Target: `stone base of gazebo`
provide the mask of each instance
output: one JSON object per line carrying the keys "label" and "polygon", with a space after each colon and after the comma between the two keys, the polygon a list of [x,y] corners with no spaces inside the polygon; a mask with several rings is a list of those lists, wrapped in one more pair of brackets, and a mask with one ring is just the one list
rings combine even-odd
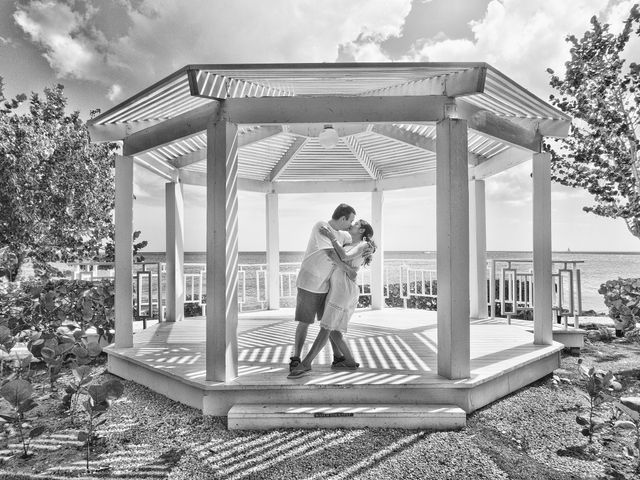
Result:
{"label": "stone base of gazebo", "polygon": [[[238,330],[239,376],[229,383],[205,381],[205,318],[197,317],[174,323],[160,323],[134,335],[132,348],[108,347],[108,368],[111,373],[143,385],[172,399],[201,410],[204,414],[226,416],[234,405],[261,405],[270,406],[286,404],[322,405],[441,405],[456,406],[469,413],[551,373],[560,365],[561,344],[533,345],[533,334],[517,326],[471,323],[471,375],[469,379],[449,380],[437,375],[436,349],[437,335],[437,312],[397,309],[357,311],[352,320],[348,336],[351,347],[361,366],[357,371],[335,371],[330,369],[331,357],[329,346],[320,354],[310,375],[294,381],[286,378],[295,327],[292,310],[282,310],[240,314]],[[309,343],[315,337],[317,326],[309,329]]]}

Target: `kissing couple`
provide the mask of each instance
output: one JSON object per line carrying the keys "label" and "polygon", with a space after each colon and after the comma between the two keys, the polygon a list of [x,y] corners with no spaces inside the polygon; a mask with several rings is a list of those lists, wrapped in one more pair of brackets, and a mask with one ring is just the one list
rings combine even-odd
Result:
{"label": "kissing couple", "polygon": [[[355,361],[344,337],[349,321],[358,303],[359,291],[357,276],[359,269],[364,265],[369,265],[376,247],[372,238],[374,233],[370,224],[364,220],[354,221],[356,212],[352,206],[342,203],[335,210],[330,220],[317,222],[313,227],[297,279],[297,296],[295,318],[297,325],[295,335],[294,354],[290,359],[288,379],[296,379],[309,374],[312,369],[312,362],[329,340],[333,350],[332,369],[356,370],[360,365]],[[306,356],[301,361],[301,355],[306,339],[308,328],[317,318],[320,322],[320,331]]]}

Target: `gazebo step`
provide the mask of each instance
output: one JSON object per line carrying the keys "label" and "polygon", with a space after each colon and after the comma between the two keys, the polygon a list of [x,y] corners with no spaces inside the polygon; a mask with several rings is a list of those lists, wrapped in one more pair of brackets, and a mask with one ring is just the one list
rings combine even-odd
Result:
{"label": "gazebo step", "polygon": [[231,408],[228,414],[228,428],[239,430],[260,430],[282,428],[359,428],[363,427],[380,428],[415,428],[439,430],[450,430],[466,427],[466,413],[460,408],[454,405],[365,404],[332,404],[328,405],[312,404],[279,404],[273,405],[237,404]]}

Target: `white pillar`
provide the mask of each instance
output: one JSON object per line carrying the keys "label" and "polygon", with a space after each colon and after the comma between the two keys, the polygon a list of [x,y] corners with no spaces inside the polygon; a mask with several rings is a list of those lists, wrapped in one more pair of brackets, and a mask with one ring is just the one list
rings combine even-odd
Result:
{"label": "white pillar", "polygon": [[551,230],[551,180],[550,167],[551,155],[547,153],[533,154],[533,266],[534,296],[534,344],[549,345],[553,343],[552,330],[553,315],[552,306],[552,253]]}
{"label": "white pillar", "polygon": [[133,227],[133,156],[116,156],[115,189],[115,336],[115,348],[127,348],[133,346],[133,303],[132,299],[133,293],[133,249],[132,245]]}
{"label": "white pillar", "polygon": [[383,233],[383,210],[384,196],[383,191],[376,191],[372,192],[371,203],[371,216],[372,227],[374,231],[374,241],[377,246],[377,250],[373,258],[371,265],[371,308],[377,310],[385,308],[384,293],[384,256]]}
{"label": "white pillar", "polygon": [[268,295],[268,308],[271,310],[278,310],[280,306],[279,243],[279,225],[278,202],[278,194],[269,192],[266,196],[266,218],[267,278],[266,284]]}
{"label": "white pillar", "polygon": [[468,378],[470,373],[469,274],[469,214],[467,124],[466,120],[446,118],[437,124],[436,150],[437,222],[437,304],[438,345],[437,359],[438,375],[451,379]]}
{"label": "white pillar", "polygon": [[214,118],[207,127],[207,261],[206,370],[206,381],[229,381],[238,376],[237,360],[238,356],[237,332],[238,312],[237,288],[238,284],[238,204],[237,185],[238,177],[237,138],[237,125]]}
{"label": "white pillar", "polygon": [[183,187],[181,183],[168,182],[165,187],[166,236],[166,321],[171,322],[184,320],[184,303],[185,299],[184,284],[184,218]]}
{"label": "white pillar", "polygon": [[487,318],[487,291],[486,258],[486,219],[485,196],[485,184],[484,180],[475,180],[469,181],[469,205],[470,209],[469,214],[470,223],[469,230],[470,241],[469,245],[470,269],[470,317],[474,319],[482,319]]}

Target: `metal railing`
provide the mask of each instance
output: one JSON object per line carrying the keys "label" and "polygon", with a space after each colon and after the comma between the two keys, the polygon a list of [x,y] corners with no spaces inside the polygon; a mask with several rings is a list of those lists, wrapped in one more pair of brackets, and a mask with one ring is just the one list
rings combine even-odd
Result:
{"label": "metal railing", "polygon": [[[517,314],[533,310],[533,286],[532,259],[488,259],[487,303],[489,317],[497,317],[498,309],[501,316]],[[402,305],[406,309],[410,298],[437,298],[437,271],[420,264],[425,260],[415,259],[407,259],[400,261],[391,260],[385,264],[383,286],[385,299],[389,300],[396,294],[402,301]],[[133,281],[134,287],[134,304],[138,317],[145,319],[163,312],[166,287],[166,264],[154,262],[134,263]],[[571,316],[575,318],[582,313],[581,273],[579,265],[585,262],[580,260],[562,261],[553,261],[552,282],[553,308],[558,316]],[[240,311],[265,309],[268,303],[267,264],[238,264],[238,303]],[[202,314],[206,315],[206,263],[184,263],[184,283],[185,303],[200,306]],[[296,283],[300,263],[289,262],[279,264],[279,294],[282,302],[292,301],[297,296]],[[72,265],[74,279],[91,280],[114,277],[114,263],[80,263]],[[371,296],[371,269],[362,269],[358,276],[358,284],[361,296]]]}

